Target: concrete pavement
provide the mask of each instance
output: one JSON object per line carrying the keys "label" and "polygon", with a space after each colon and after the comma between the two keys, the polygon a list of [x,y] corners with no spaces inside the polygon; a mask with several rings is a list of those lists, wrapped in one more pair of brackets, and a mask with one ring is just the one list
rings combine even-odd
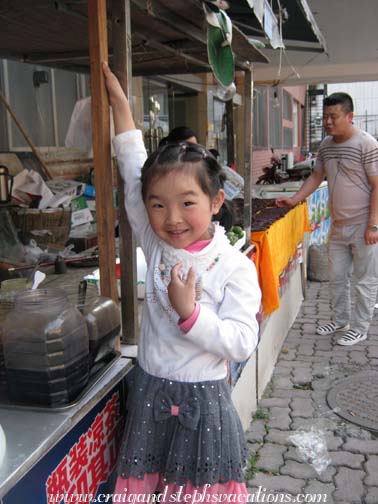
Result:
{"label": "concrete pavement", "polygon": [[[378,504],[378,435],[349,422],[334,413],[326,401],[327,392],[337,380],[368,369],[378,371],[378,321],[375,315],[367,340],[350,347],[339,346],[335,342],[340,335],[320,336],[315,333],[316,326],[332,319],[328,293],[328,283],[309,282],[305,301],[282,347],[273,375],[251,424],[246,434],[250,455],[247,477],[252,502],[321,502],[347,504]],[[304,460],[289,437],[298,432],[319,433],[326,441],[315,446],[324,450],[313,454],[306,448],[305,455],[313,456]],[[316,472],[316,462],[325,462],[323,470]]]}

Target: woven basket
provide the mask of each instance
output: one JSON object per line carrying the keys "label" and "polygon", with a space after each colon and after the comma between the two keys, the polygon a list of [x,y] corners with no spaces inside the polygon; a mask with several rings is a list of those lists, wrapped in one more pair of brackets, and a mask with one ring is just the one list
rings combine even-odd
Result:
{"label": "woven basket", "polygon": [[15,225],[18,229],[20,238],[24,243],[28,243],[33,238],[39,246],[54,245],[64,246],[68,239],[71,223],[71,208],[44,209],[44,210],[39,209],[21,208],[12,210],[12,218]]}

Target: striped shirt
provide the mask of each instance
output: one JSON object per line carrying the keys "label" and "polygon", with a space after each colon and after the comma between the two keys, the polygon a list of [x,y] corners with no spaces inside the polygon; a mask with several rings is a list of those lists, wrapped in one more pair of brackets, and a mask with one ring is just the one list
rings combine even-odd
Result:
{"label": "striped shirt", "polygon": [[332,219],[335,225],[341,225],[365,223],[369,219],[371,190],[367,176],[378,176],[378,142],[369,134],[356,128],[353,136],[345,142],[336,143],[330,135],[323,140],[319,149],[315,170],[324,171],[328,181],[329,191],[329,202]]}

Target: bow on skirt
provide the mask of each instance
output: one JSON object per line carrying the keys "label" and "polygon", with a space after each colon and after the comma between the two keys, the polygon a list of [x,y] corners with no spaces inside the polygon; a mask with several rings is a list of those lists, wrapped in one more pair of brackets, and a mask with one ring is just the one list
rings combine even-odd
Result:
{"label": "bow on skirt", "polygon": [[176,416],[183,427],[191,430],[195,430],[198,424],[200,417],[200,403],[198,399],[193,397],[185,399],[178,405],[174,404],[171,398],[166,392],[159,390],[155,396],[153,410],[155,421],[162,421],[166,420],[172,416]]}

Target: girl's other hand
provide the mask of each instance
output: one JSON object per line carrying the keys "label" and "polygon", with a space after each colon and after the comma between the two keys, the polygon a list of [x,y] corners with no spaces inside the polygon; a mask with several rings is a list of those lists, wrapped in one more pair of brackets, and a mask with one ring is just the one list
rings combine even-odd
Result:
{"label": "girl's other hand", "polygon": [[168,287],[168,296],[172,306],[182,320],[188,319],[194,311],[195,307],[195,274],[192,268],[190,268],[186,279],[182,278],[180,274],[180,270],[183,264],[179,263],[171,269],[171,281]]}

